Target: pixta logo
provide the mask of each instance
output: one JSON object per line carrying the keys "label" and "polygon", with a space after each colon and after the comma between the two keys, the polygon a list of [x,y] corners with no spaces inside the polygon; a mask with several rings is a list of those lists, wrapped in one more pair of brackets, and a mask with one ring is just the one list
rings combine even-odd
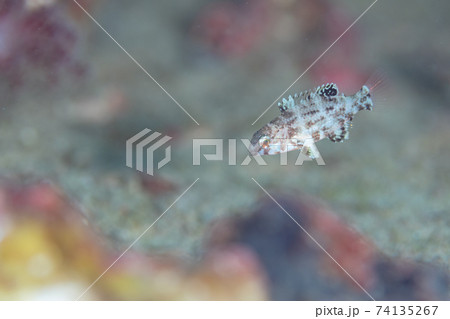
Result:
{"label": "pixta logo", "polygon": [[[165,136],[158,132],[153,132],[149,129],[144,129],[126,141],[126,166],[151,175],[154,175],[155,166],[159,169],[166,165],[171,159],[171,145],[167,146],[164,151],[164,157],[157,162],[155,160],[155,152],[173,137]],[[193,139],[193,166],[197,166],[201,164],[202,157],[207,161],[226,161],[228,165],[233,166],[237,165],[246,166],[253,160],[259,165],[264,166],[267,164],[259,153],[252,152],[252,146],[250,140],[246,139],[241,139],[241,145],[248,151],[243,159],[238,159],[238,140],[234,139]],[[326,165],[312,138],[308,138],[301,141],[302,146],[294,165],[301,165],[306,161],[316,160],[318,165]],[[295,150],[292,145],[299,145],[299,143],[291,139],[278,139],[273,141],[272,149],[280,149],[279,156],[281,166],[288,165],[288,161],[287,154],[289,150]],[[214,152],[205,153],[201,151],[203,147],[214,147]],[[227,147],[228,154],[224,157],[224,143]]]}
{"label": "pixta logo", "polygon": [[[143,172],[145,167],[145,172],[150,175],[154,175],[154,166],[156,166],[158,170],[168,163],[171,159],[171,147],[170,145],[165,148],[165,153],[164,158],[155,163],[154,155],[155,151],[173,138],[166,136],[161,136],[162,134],[156,131],[152,133],[150,129],[144,129],[126,141],[126,166],[137,170]],[[145,160],[146,165],[144,165],[144,158]]]}
{"label": "pixta logo", "polygon": [[[238,160],[238,144],[236,139],[229,139],[224,143],[224,139],[193,139],[193,165],[196,166],[200,165],[202,156],[208,161],[227,161],[228,165],[232,166],[240,164],[242,166],[247,166],[254,159],[258,165],[264,166],[268,164],[264,160],[261,154],[252,152],[252,148],[251,141],[247,139],[241,139],[242,144],[248,152],[242,160]],[[318,165],[326,165],[312,138],[307,138],[302,141],[302,146],[294,165],[298,166],[302,165],[306,161],[310,161],[315,160]],[[298,141],[291,139],[276,139],[270,146],[274,149],[281,149],[283,148],[287,151],[278,151],[281,166],[285,166],[288,165],[288,151],[298,149],[298,146],[295,147],[290,145],[298,145]],[[202,151],[202,147],[209,147],[214,147],[214,152],[206,154]],[[224,157],[224,144],[228,146],[228,155]]]}

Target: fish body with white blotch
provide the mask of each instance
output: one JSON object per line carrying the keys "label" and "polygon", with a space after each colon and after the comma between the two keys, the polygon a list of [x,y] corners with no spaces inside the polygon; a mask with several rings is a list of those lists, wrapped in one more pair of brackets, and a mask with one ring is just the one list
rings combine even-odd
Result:
{"label": "fish body with white blotch", "polygon": [[317,142],[328,137],[332,142],[341,142],[348,138],[348,132],[355,114],[362,110],[370,110],[374,107],[369,88],[364,85],[356,94],[349,96],[340,93],[336,84],[331,83],[285,98],[278,105],[282,114],[263,127],[254,134],[251,140],[250,152],[254,155],[269,155],[282,153],[303,148],[308,141]]}

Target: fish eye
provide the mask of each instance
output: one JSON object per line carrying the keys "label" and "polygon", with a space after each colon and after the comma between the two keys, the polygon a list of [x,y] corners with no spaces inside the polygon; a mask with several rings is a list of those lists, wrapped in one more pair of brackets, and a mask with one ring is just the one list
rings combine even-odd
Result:
{"label": "fish eye", "polygon": [[262,137],[261,137],[259,141],[259,145],[263,148],[265,148],[269,147],[270,139],[268,136],[264,136]]}

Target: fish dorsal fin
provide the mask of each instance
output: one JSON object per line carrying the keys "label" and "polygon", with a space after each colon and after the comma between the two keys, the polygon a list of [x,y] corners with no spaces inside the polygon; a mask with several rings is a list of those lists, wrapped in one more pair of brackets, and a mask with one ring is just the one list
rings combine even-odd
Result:
{"label": "fish dorsal fin", "polygon": [[291,96],[290,94],[287,99],[285,98],[283,98],[281,102],[278,103],[278,107],[279,107],[281,113],[285,112],[288,109],[292,109],[296,104],[294,98],[298,97],[296,93],[293,98],[292,94]]}
{"label": "fish dorsal fin", "polygon": [[301,105],[303,100],[309,99],[311,98],[311,94],[315,94],[313,90],[307,90],[300,93],[296,93],[293,95],[289,95],[287,99],[283,97],[282,101],[278,103],[278,106],[281,112],[282,113],[289,109],[293,109],[292,108],[297,105]]}
{"label": "fish dorsal fin", "polygon": [[286,110],[291,109],[296,105],[301,105],[303,101],[307,103],[317,95],[323,96],[330,97],[338,95],[339,91],[337,85],[333,83],[328,83],[311,90],[307,90],[300,93],[297,93],[293,95],[289,95],[287,98],[283,98],[281,102],[277,103],[281,113],[285,112]]}

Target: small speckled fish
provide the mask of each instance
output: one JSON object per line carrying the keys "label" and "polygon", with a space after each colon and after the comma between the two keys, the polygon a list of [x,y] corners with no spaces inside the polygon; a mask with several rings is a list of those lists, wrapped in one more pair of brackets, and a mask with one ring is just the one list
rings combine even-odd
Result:
{"label": "small speckled fish", "polygon": [[[285,98],[278,105],[282,114],[256,132],[252,137],[250,151],[254,155],[269,155],[282,153],[302,148],[308,140],[316,142],[328,137],[332,142],[341,142],[348,137],[348,132],[355,114],[362,110],[370,110],[374,107],[369,88],[364,85],[354,96],[346,96],[340,93],[336,84],[331,83]],[[311,155],[309,148],[305,154]]]}

